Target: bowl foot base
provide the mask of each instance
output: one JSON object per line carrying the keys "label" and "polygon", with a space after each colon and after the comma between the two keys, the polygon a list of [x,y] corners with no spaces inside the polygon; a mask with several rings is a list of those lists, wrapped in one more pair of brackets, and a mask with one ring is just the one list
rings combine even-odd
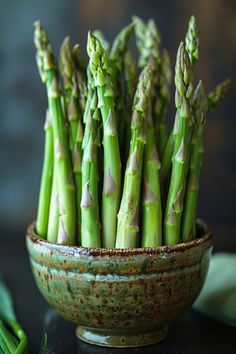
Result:
{"label": "bowl foot base", "polygon": [[168,330],[167,326],[160,327],[149,331],[145,331],[143,330],[139,332],[135,330],[136,331],[126,330],[114,330],[96,329],[80,326],[76,330],[76,334],[79,339],[87,343],[100,346],[121,348],[122,347],[140,347],[150,345],[161,341],[165,339],[168,334]]}

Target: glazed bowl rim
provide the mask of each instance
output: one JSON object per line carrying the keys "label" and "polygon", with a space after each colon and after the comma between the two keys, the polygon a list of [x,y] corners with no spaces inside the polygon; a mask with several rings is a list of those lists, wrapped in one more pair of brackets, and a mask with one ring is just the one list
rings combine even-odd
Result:
{"label": "glazed bowl rim", "polygon": [[121,255],[134,255],[153,254],[174,253],[179,252],[209,243],[212,244],[212,230],[205,222],[200,219],[196,219],[196,223],[202,230],[203,235],[191,241],[174,245],[164,245],[155,247],[137,248],[93,248],[77,246],[72,246],[52,243],[38,236],[35,231],[35,222],[31,223],[28,228],[26,237],[32,244],[36,244],[42,247],[50,248],[48,249],[58,251],[61,253],[70,254],[73,252],[74,255],[79,254],[84,254],[92,256]]}

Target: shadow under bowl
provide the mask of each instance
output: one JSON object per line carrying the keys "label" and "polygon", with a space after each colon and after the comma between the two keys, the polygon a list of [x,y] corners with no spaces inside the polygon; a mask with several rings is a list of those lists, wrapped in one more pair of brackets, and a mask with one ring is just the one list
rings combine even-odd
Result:
{"label": "shadow under bowl", "polygon": [[212,237],[212,232],[202,221],[198,220],[197,227],[199,236],[196,240],[172,246],[163,246],[152,248],[118,249],[87,248],[54,244],[48,242],[38,237],[35,232],[35,223],[31,224],[27,231],[27,247],[35,280],[40,291],[48,303],[64,318],[77,323],[79,326],[76,333],[79,338],[91,344],[113,347],[137,347],[155,343],[167,338],[167,324],[177,318],[190,308],[202,288],[207,272],[213,246]]}

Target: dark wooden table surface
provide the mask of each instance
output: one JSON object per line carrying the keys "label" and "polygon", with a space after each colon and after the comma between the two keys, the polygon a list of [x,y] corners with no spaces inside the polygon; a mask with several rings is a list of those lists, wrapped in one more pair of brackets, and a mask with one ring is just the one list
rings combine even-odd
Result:
{"label": "dark wooden table surface", "polygon": [[[18,230],[17,235],[7,230],[1,230],[1,234],[2,238],[0,250],[0,274],[6,282],[14,298],[17,315],[25,330],[29,339],[30,345],[30,354],[39,353],[42,342],[43,334],[47,332],[48,340],[47,353],[64,354],[126,354],[124,353],[161,354],[236,354],[236,329],[225,325],[205,317],[197,313],[192,310],[171,324],[169,328],[169,337],[164,341],[156,345],[137,349],[114,349],[97,347],[85,344],[75,338],[74,331],[76,326],[58,317],[55,312],[49,309],[47,304],[41,296],[37,289],[32,276],[24,240],[24,230]],[[215,230],[215,251],[227,251],[236,252],[236,230],[231,228],[224,228]]]}

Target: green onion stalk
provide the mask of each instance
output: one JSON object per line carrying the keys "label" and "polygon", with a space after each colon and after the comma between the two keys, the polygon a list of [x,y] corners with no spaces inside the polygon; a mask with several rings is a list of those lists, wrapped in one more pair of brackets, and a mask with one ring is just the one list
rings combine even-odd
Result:
{"label": "green onion stalk", "polygon": [[143,70],[140,75],[133,106],[133,112],[131,124],[131,140],[128,161],[126,167],[123,192],[118,217],[118,221],[116,241],[116,248],[132,248],[138,246],[139,216],[140,193],[142,176],[143,152],[146,139],[146,120],[149,104],[152,84],[153,68],[148,64]]}
{"label": "green onion stalk", "polygon": [[188,174],[187,178],[186,193],[184,201],[184,208],[182,226],[182,241],[185,242],[196,237],[196,229],[195,224],[197,213],[197,204],[199,188],[200,178],[200,173],[202,160],[203,148],[203,132],[208,105],[207,98],[205,94],[202,82],[200,81],[194,93],[193,100],[193,104],[194,124],[191,149],[190,162]]}
{"label": "green onion stalk", "polygon": [[56,178],[59,200],[59,222],[57,242],[65,244],[75,244],[76,215],[75,200],[75,189],[73,175],[66,124],[62,106],[62,99],[58,77],[58,69],[53,54],[51,45],[43,28],[40,22],[38,20],[35,24],[35,43],[37,50],[37,62],[42,80],[46,84],[49,110],[52,118],[52,122],[54,143],[54,159]]}
{"label": "green onion stalk", "polygon": [[115,245],[117,222],[117,214],[120,201],[121,177],[121,163],[118,138],[116,124],[117,122],[115,114],[115,101],[113,88],[108,66],[109,61],[106,53],[99,41],[93,34],[89,33],[87,49],[90,58],[89,63],[89,67],[93,76],[98,98],[98,107],[101,111],[103,128],[104,169],[103,186],[102,201],[102,246],[107,248],[114,247]]}

